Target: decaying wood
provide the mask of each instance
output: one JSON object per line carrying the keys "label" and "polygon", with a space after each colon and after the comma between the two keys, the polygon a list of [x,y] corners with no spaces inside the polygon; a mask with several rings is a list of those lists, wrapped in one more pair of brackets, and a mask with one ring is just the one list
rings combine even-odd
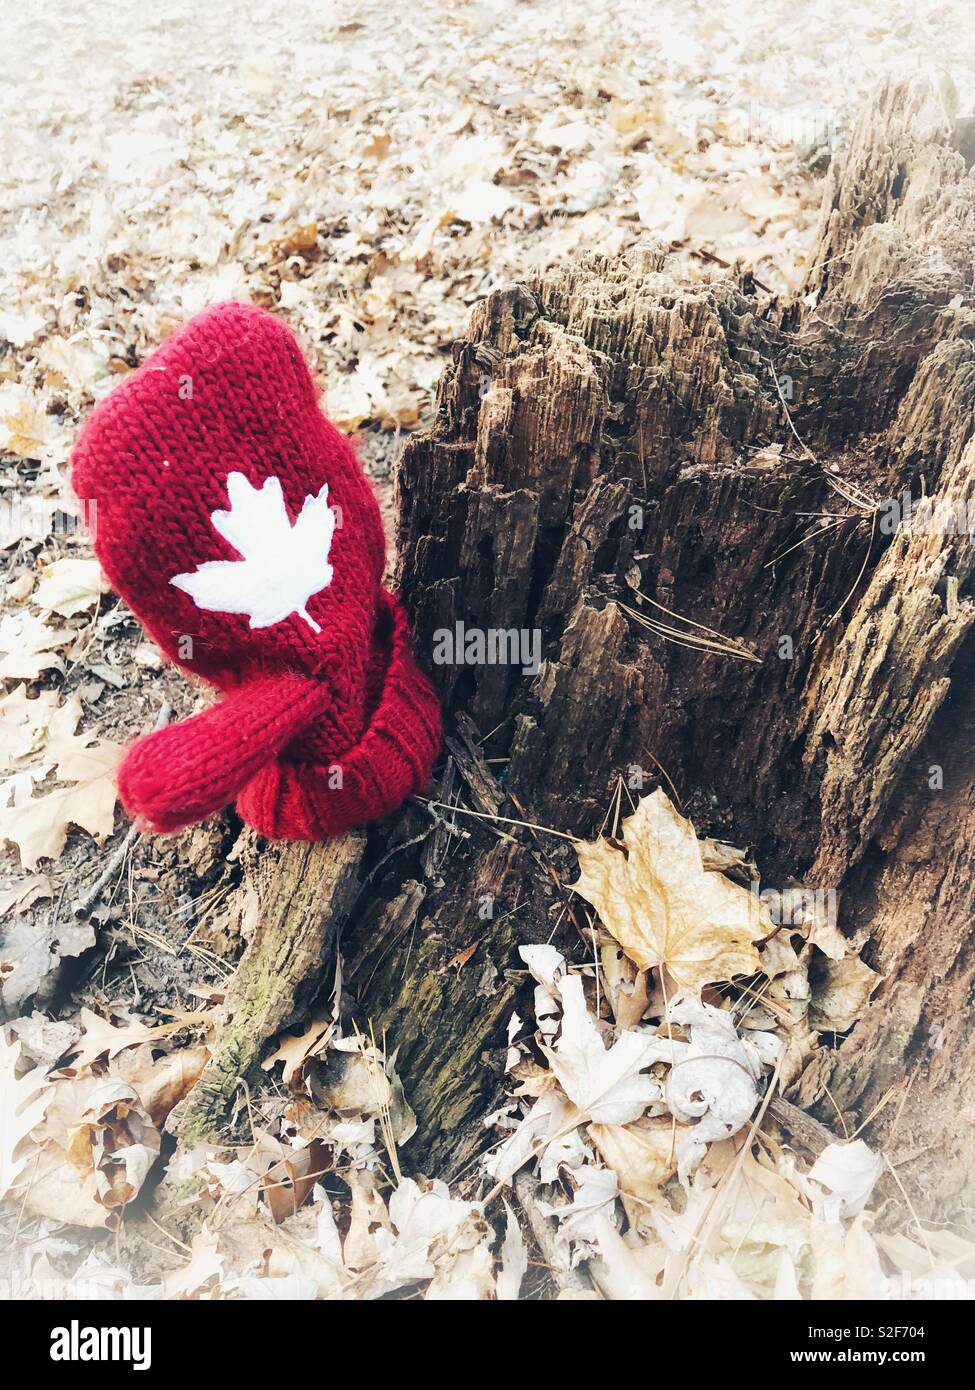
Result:
{"label": "decaying wood", "polygon": [[360,833],[319,845],[279,843],[252,850],[241,895],[252,897],[253,932],[228,991],[224,1008],[225,1016],[214,1053],[192,1091],[170,1116],[168,1127],[189,1146],[221,1135],[242,1082],[253,1081],[265,1042],[297,1018],[313,992],[320,989],[337,935],[355,900],[360,884],[360,868],[366,841]]}
{"label": "decaying wood", "polygon": [[775,1095],[770,1099],[767,1112],[770,1119],[775,1121],[801,1150],[816,1159],[829,1145],[839,1142],[836,1136],[816,1118],[781,1096]]}
{"label": "decaying wood", "polygon": [[[587,920],[568,910],[577,863],[565,836],[597,833],[622,777],[632,795],[671,783],[700,831],[750,846],[768,884],[795,878],[840,895],[841,920],[885,979],[866,1015],[840,1047],[820,1051],[789,1093],[836,1131],[834,1101],[898,1153],[915,1156],[898,1173],[920,1208],[975,1201],[972,1116],[975,1057],[966,1019],[975,961],[970,945],[975,834],[975,705],[971,535],[885,528],[885,502],[905,492],[967,503],[975,487],[975,187],[946,92],[920,81],[884,85],[831,170],[805,287],[782,305],[744,276],[684,284],[657,250],[561,268],[479,302],[440,384],[435,428],[407,444],[398,477],[398,583],[414,619],[418,648],[442,692],[449,736],[442,773],[428,800],[369,833],[365,888],[344,936],[345,978],[358,1010],[393,1051],[420,1128],[401,1157],[416,1169],[461,1173],[487,1137],[480,1122],[502,1091],[505,1025],[526,981],[516,946],[536,940],[572,947]],[[540,662],[435,662],[444,632],[538,635]],[[291,933],[306,861],[279,861],[278,930]],[[261,949],[286,962],[268,926]],[[233,1055],[215,1065],[225,1094]]]}

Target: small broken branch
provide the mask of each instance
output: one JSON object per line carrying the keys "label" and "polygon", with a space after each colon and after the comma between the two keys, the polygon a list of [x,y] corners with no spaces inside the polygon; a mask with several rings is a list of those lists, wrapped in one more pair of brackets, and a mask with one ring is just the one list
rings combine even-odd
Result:
{"label": "small broken branch", "polygon": [[555,1223],[543,1214],[538,1204],[539,1181],[523,1170],[514,1179],[515,1193],[549,1272],[561,1292],[575,1296],[593,1294],[593,1286],[581,1269],[569,1267],[566,1257],[566,1250],[559,1244]]}

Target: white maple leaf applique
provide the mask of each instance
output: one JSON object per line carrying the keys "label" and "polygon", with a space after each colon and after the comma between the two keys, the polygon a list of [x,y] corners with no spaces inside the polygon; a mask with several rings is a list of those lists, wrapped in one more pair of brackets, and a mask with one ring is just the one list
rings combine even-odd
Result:
{"label": "white maple leaf applique", "polygon": [[231,510],[211,513],[212,527],[243,557],[237,561],[205,561],[193,571],[173,576],[169,582],[189,595],[197,607],[209,611],[248,614],[251,629],[271,626],[297,614],[317,633],[322,630],[305,609],[309,599],[331,583],[334,570],[328,559],[336,522],[335,512],[328,504],[328,484],[324,484],[317,496],[307,495],[294,526],[289,520],[279,478],[271,476],[258,491],[241,472],[231,472],[226,481]]}

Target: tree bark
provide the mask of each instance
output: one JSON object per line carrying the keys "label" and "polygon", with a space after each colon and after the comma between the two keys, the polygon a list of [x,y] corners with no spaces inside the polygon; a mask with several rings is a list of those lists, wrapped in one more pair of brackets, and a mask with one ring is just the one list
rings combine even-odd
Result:
{"label": "tree bark", "polygon": [[262,844],[257,836],[248,835],[242,856],[245,860],[243,883],[237,894],[240,916],[250,918],[247,947],[228,989],[222,1023],[213,1053],[191,1091],[169,1116],[166,1127],[189,1147],[220,1135],[230,1118],[242,1082],[255,1081],[265,1042],[299,1019],[333,963],[336,937],[356,899],[366,838],[359,832],[321,844],[291,843]]}
{"label": "tree bark", "polygon": [[[750,844],[767,883],[794,877],[839,894],[844,924],[885,979],[865,1017],[837,1047],[821,1048],[789,1093],[837,1133],[868,1118],[918,1207],[943,1212],[975,1200],[972,1127],[975,1050],[965,1023],[975,969],[970,933],[975,832],[975,710],[971,535],[885,529],[883,502],[908,490],[966,504],[975,490],[975,184],[969,174],[969,124],[952,119],[949,94],[920,81],[884,85],[859,122],[845,158],[832,165],[805,287],[783,305],[738,273],[708,285],[683,283],[657,249],[560,268],[479,302],[440,384],[435,427],[406,446],[398,475],[397,582],[414,619],[418,651],[440,684],[450,736],[443,771],[427,805],[413,805],[368,836],[363,883],[344,941],[347,998],[393,1051],[420,1129],[402,1159],[441,1176],[462,1172],[487,1138],[481,1122],[502,1090],[506,1024],[526,981],[515,946],[533,940],[575,944],[588,923],[567,887],[578,873],[567,835],[597,834],[622,776],[646,792],[663,780],[702,832]],[[464,635],[526,634],[522,660],[438,660],[460,624]],[[811,534],[811,513],[834,523]]]}

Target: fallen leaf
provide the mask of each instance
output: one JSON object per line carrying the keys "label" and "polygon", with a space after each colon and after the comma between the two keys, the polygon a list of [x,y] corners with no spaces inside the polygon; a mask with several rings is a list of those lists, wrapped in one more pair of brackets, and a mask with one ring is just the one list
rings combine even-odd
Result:
{"label": "fallen leaf", "polygon": [[21,1176],[29,1160],[29,1155],[25,1150],[30,1132],[42,1122],[53,1096],[53,1092],[42,1069],[36,1068],[20,1078],[16,1074],[22,1050],[20,1042],[8,1043],[4,1029],[0,1029],[0,1199],[8,1194]]}
{"label": "fallen leaf", "polygon": [[89,1070],[99,1058],[104,1057],[110,1061],[125,1049],[149,1042],[157,1043],[188,1026],[208,1021],[209,1015],[204,1011],[182,1014],[174,1018],[170,1023],[152,1026],[136,1021],[118,1026],[83,1006],[78,1020],[84,1033],[71,1057],[70,1066],[77,1073]]}
{"label": "fallen leaf", "polygon": [[95,607],[101,595],[109,590],[97,560],[64,558],[54,562],[45,569],[43,577],[32,595],[32,602],[41,609],[68,617]]}
{"label": "fallen leaf", "polygon": [[134,1090],[154,1125],[161,1128],[166,1118],[179,1101],[187,1094],[201,1074],[210,1054],[209,1049],[202,1044],[177,1049],[160,1057],[156,1057],[153,1043],[144,1043],[122,1054],[112,1068],[112,1073],[127,1082]]}
{"label": "fallen leaf", "polygon": [[621,1196],[634,1198],[643,1203],[652,1204],[661,1200],[661,1189],[677,1170],[676,1143],[686,1132],[683,1126],[677,1126],[669,1116],[646,1117],[626,1126],[591,1124],[587,1131],[605,1162],[616,1174]]}
{"label": "fallen leaf", "polygon": [[883,978],[855,956],[848,956],[840,960],[828,959],[819,962],[816,969],[810,972],[811,996],[809,1010],[809,1024],[819,1032],[831,1031],[846,1032],[861,1018],[869,1003],[871,995]]}
{"label": "fallen leaf", "polygon": [[810,1227],[813,1273],[813,1282],[810,1296],[812,1300],[870,1302],[888,1297],[888,1285],[866,1215],[860,1215],[848,1230],[839,1222],[813,1218]]}
{"label": "fallen leaf", "polygon": [[93,1167],[84,1175],[71,1163],[60,1146],[48,1143],[38,1150],[30,1169],[29,1205],[31,1211],[54,1222],[91,1229],[104,1229],[118,1224],[118,1220],[98,1202]]}
{"label": "fallen leaf", "polygon": [[847,1143],[836,1143],[828,1145],[819,1156],[808,1176],[811,1181],[816,1182],[829,1191],[841,1215],[850,1217],[859,1215],[863,1211],[884,1168],[883,1155],[875,1152],[862,1140],[857,1139]]}
{"label": "fallen leaf", "polygon": [[663,1296],[658,1278],[665,1266],[667,1252],[658,1244],[653,1246],[628,1244],[610,1219],[604,1217],[596,1226],[596,1242],[599,1258],[590,1265],[591,1272],[597,1286],[609,1301],[655,1301]]}
{"label": "fallen leaf", "polygon": [[539,1201],[539,1209],[546,1215],[558,1219],[561,1234],[571,1240],[592,1243],[598,1240],[599,1222],[603,1219],[615,1220],[615,1203],[619,1194],[617,1176],[613,1169],[595,1164],[586,1164],[572,1171],[573,1195],[569,1203],[550,1203]]}
{"label": "fallen leaf", "polygon": [[0,679],[34,681],[44,670],[64,670],[64,661],[55,651],[70,640],[74,634],[52,630],[41,617],[22,610],[5,614],[0,620]]}
{"label": "fallen leaf", "polygon": [[58,1021],[50,1019],[42,1013],[35,1011],[31,1016],[14,1019],[10,1026],[15,1035],[21,1042],[23,1054],[46,1069],[66,1054],[80,1035],[80,1029],[73,1024],[62,1020]]}
{"label": "fallen leaf", "polygon": [[622,830],[625,852],[605,840],[575,845],[582,872],[573,888],[596,909],[604,925],[641,970],[663,967],[675,986],[697,995],[706,985],[757,972],[761,962],[753,944],[775,930],[767,908],[757,895],[703,867],[701,846],[689,821],[680,816],[660,788],[640,801],[634,814],[623,821]]}
{"label": "fallen leaf", "polygon": [[266,1177],[263,1191],[275,1222],[280,1223],[295,1213],[312,1194],[316,1185],[331,1168],[328,1144],[314,1138],[307,1146],[292,1148],[284,1158]]}
{"label": "fallen leaf", "polygon": [[392,144],[392,138],[389,133],[376,131],[363,149],[363,154],[367,157],[378,161],[384,159],[389,152]]}
{"label": "fallen leaf", "polygon": [[34,698],[28,698],[25,685],[19,685],[0,701],[0,771],[22,770],[36,763],[51,731],[52,721],[57,721],[58,697],[55,691],[42,691]]}
{"label": "fallen leaf", "polygon": [[528,1258],[524,1240],[520,1227],[508,1203],[503,1201],[506,1219],[505,1232],[500,1251],[501,1268],[498,1273],[496,1283],[496,1296],[499,1301],[518,1301],[523,1279],[528,1267]]}
{"label": "fallen leaf", "polygon": [[300,1080],[306,1061],[325,1049],[333,1029],[333,1024],[329,1015],[321,1014],[312,1018],[303,1032],[298,1035],[286,1035],[275,1051],[261,1063],[263,1070],[269,1071],[279,1062],[283,1062],[282,1083],[289,1088]]}
{"label": "fallen leaf", "polygon": [[218,1234],[210,1232],[205,1224],[193,1238],[190,1249],[190,1259],[186,1265],[166,1276],[164,1283],[165,1295],[169,1299],[186,1298],[198,1292],[213,1281],[219,1286],[224,1271],[224,1256],[220,1253]]}
{"label": "fallen leaf", "polygon": [[318,230],[317,224],[310,223],[297,226],[289,235],[272,243],[270,248],[276,257],[287,258],[293,255],[299,255],[312,250],[317,246]]}
{"label": "fallen leaf", "polygon": [[45,318],[32,307],[19,312],[11,309],[6,309],[0,312],[0,338],[15,347],[22,347],[33,340],[45,325]]}
{"label": "fallen leaf", "polygon": [[26,920],[19,920],[0,934],[0,962],[5,968],[2,975],[2,997],[4,1010],[10,1014],[19,1014],[29,999],[40,996],[39,1003],[46,1004],[59,975],[62,958],[75,958],[96,944],[95,931],[90,924],[71,922],[59,924],[50,922],[33,923]]}
{"label": "fallen leaf", "polygon": [[569,974],[558,985],[563,1007],[562,1026],[557,1042],[551,1047],[542,1047],[566,1095],[579,1110],[580,1116],[598,1122],[622,1125],[637,1119],[651,1101],[660,1095],[659,1083],[641,1071],[655,1059],[655,1039],[632,1031],[622,1033],[607,1050],[593,1018],[586,1007],[581,977]]}
{"label": "fallen leaf", "polygon": [[471,958],[476,951],[480,942],[475,940],[469,947],[456,953],[447,963],[448,968],[456,968],[459,975],[464,966]]}
{"label": "fallen leaf", "polygon": [[91,746],[84,737],[62,745],[56,774],[59,779],[75,784],[35,796],[19,806],[0,808],[0,838],[18,845],[23,868],[34,869],[41,858],[57,858],[64,848],[70,825],[79,826],[101,843],[113,830],[117,795],[114,777],[123,752],[122,745],[108,742]]}
{"label": "fallen leaf", "polygon": [[638,970],[630,959],[615,942],[606,942],[600,948],[600,962],[603,980],[617,1027],[624,1030],[639,1025],[648,1006],[648,972]]}
{"label": "fallen leaf", "polygon": [[345,1266],[351,1270],[364,1270],[379,1261],[378,1232],[389,1225],[389,1220],[385,1204],[376,1189],[372,1174],[351,1169],[342,1176],[350,1188],[352,1196],[351,1220],[343,1245],[343,1258]]}
{"label": "fallen leaf", "polygon": [[450,208],[456,218],[473,225],[501,219],[514,205],[515,200],[508,190],[487,180],[474,178],[467,181],[463,189],[449,195]]}
{"label": "fallen leaf", "polygon": [[52,419],[47,415],[43,400],[29,389],[14,382],[5,382],[0,393],[0,448],[20,458],[42,458],[52,441],[56,428]]}
{"label": "fallen leaf", "polygon": [[19,909],[25,911],[42,899],[51,899],[53,891],[51,880],[47,875],[30,875],[0,893],[0,917],[12,909]]}
{"label": "fallen leaf", "polygon": [[668,1019],[689,1032],[690,1042],[680,1041],[660,1033],[655,1040],[654,1060],[671,1063],[664,1087],[665,1101],[675,1119],[687,1127],[677,1146],[679,1179],[686,1185],[711,1143],[731,1138],[749,1121],[758,1101],[757,1084],[762,1072],[761,1060],[752,1039],[740,1039],[730,1013],[687,999],[670,1008]]}
{"label": "fallen leaf", "polygon": [[513,1132],[495,1149],[487,1155],[484,1161],[485,1170],[496,1182],[509,1183],[518,1170],[534,1159],[538,1160],[543,1172],[543,1180],[555,1178],[560,1163],[570,1157],[585,1161],[585,1149],[579,1139],[576,1127],[582,1120],[578,1110],[558,1090],[548,1089],[539,1098],[526,1116],[517,1123]]}
{"label": "fallen leaf", "polygon": [[43,1122],[35,1134],[42,1150],[24,1201],[28,1209],[41,1216],[91,1227],[117,1227],[120,1210],[136,1197],[160,1152],[161,1138],[132,1088],[118,1079],[111,1077],[64,1078],[56,1082]]}

